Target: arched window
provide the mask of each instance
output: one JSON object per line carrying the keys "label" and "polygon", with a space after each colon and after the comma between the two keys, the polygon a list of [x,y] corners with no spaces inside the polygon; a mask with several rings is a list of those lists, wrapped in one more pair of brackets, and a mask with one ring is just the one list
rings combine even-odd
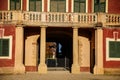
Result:
{"label": "arched window", "polygon": [[50,11],[53,12],[65,12],[66,10],[66,0],[50,0]]}
{"label": "arched window", "polygon": [[81,12],[82,13],[86,12],[86,0],[74,0],[74,12]]}
{"label": "arched window", "polygon": [[94,0],[94,12],[105,12],[106,10],[105,11],[106,4],[106,0]]}
{"label": "arched window", "polygon": [[29,11],[40,11],[41,13],[42,9],[42,0],[29,0]]}

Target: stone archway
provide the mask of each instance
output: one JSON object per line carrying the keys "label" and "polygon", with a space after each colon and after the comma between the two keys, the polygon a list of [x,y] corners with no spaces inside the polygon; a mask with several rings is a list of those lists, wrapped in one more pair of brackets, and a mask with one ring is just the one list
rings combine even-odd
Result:
{"label": "stone archway", "polygon": [[[55,59],[47,59],[48,64],[47,62],[48,70],[69,70],[69,71],[71,70],[72,62],[73,62],[72,59],[72,28],[47,28],[47,35],[46,44],[47,42],[50,43],[52,42],[55,43],[57,47],[56,50],[56,54]],[[58,47],[59,49],[59,45],[63,46],[61,47],[61,51],[59,53]]]}

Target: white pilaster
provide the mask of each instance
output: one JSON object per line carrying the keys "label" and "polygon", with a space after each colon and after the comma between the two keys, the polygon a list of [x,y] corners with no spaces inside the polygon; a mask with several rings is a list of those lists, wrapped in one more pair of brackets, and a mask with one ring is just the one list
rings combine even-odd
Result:
{"label": "white pilaster", "polygon": [[78,56],[79,58],[78,53],[78,28],[73,28],[73,60],[72,69],[72,73],[76,74],[80,73],[80,67],[78,61]]}
{"label": "white pilaster", "polygon": [[38,68],[38,72],[41,73],[47,73],[47,67],[45,63],[45,59],[46,51],[46,26],[41,26],[41,33],[40,37],[41,35],[40,42],[40,63]]}
{"label": "white pilaster", "polygon": [[25,68],[23,64],[23,48],[24,34],[23,27],[20,25],[16,27],[16,37],[15,35],[16,39],[15,42],[16,40],[15,47],[15,63],[14,72],[17,73],[24,73],[25,72]]}
{"label": "white pilaster", "polygon": [[104,74],[103,63],[103,32],[102,28],[98,28],[95,32],[95,63],[96,61],[94,69],[94,74]]}

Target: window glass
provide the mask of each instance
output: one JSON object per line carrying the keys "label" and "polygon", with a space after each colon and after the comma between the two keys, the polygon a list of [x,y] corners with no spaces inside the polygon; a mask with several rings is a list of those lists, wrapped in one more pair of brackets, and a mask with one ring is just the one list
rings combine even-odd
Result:
{"label": "window glass", "polygon": [[109,57],[112,58],[120,58],[120,41],[109,41]]}
{"label": "window glass", "polygon": [[9,39],[0,39],[0,56],[9,56]]}
{"label": "window glass", "polygon": [[20,10],[21,8],[21,0],[10,0],[10,10]]}
{"label": "window glass", "polygon": [[66,10],[66,0],[50,0],[50,11],[53,12],[65,12]]}
{"label": "window glass", "polygon": [[29,3],[29,10],[32,11],[42,11],[42,0],[30,0]]}
{"label": "window glass", "polygon": [[83,14],[86,10],[86,0],[74,0],[74,12],[83,12]]}
{"label": "window glass", "polygon": [[105,12],[105,5],[106,1],[104,0],[94,0],[94,12]]}

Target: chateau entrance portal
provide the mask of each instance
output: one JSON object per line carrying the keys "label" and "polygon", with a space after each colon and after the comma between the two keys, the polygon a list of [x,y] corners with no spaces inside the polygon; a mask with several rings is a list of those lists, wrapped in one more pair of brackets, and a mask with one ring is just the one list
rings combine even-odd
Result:
{"label": "chateau entrance portal", "polygon": [[53,70],[63,70],[61,71],[65,70],[69,70],[69,71],[71,70],[72,60],[72,28],[47,28],[47,33],[46,37],[47,35],[46,46],[46,62],[48,69],[48,71]]}

